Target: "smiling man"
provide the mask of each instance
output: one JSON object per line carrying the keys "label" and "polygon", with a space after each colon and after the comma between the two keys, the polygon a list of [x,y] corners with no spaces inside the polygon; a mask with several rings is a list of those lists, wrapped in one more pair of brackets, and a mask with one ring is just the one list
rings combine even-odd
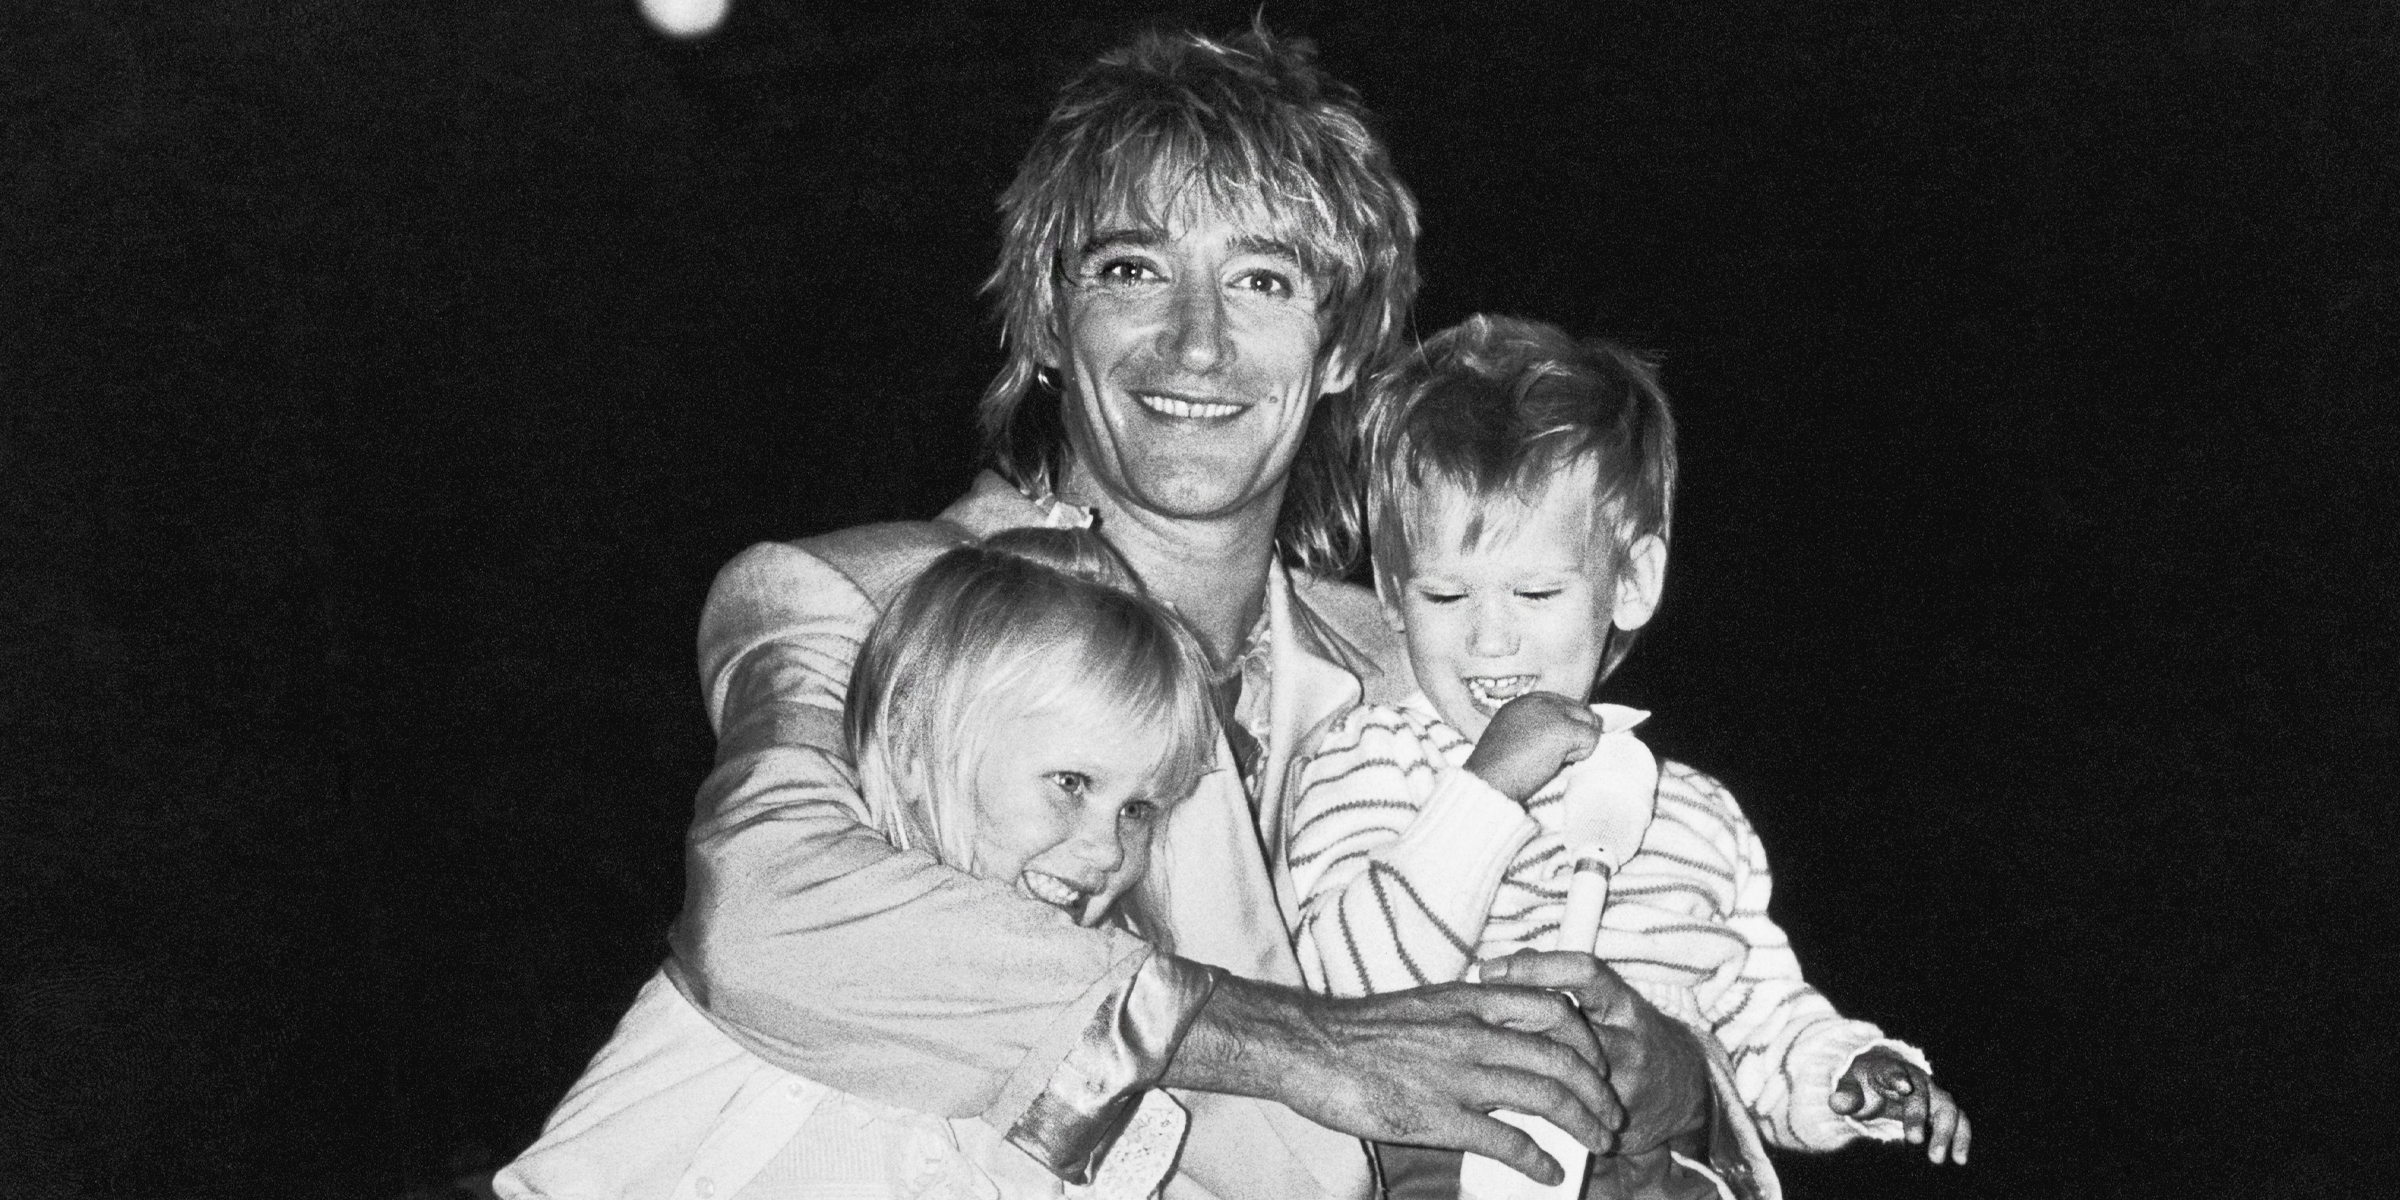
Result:
{"label": "smiling man", "polygon": [[1319,283],[1303,267],[1297,247],[1250,230],[1273,216],[1253,213],[1246,220],[1214,211],[1188,187],[1182,197],[1151,197],[1146,207],[1166,214],[1135,225],[1133,214],[1119,214],[1082,249],[1072,274],[1065,347],[1050,351],[1070,380],[1067,439],[1077,451],[1069,487],[1176,519],[1231,519],[1255,509],[1271,527],[1273,510],[1320,393],[1347,390],[1351,373],[1337,364],[1320,373]]}
{"label": "smiling man", "polygon": [[[1364,1197],[1373,1185],[1360,1137],[1473,1150],[1548,1176],[1551,1162],[1520,1132],[1485,1115],[1496,1106],[1541,1114],[1598,1149],[1688,1130],[1706,1118],[1705,1072],[1691,1039],[1603,973],[1533,964],[1515,982],[1583,987],[1588,1020],[1557,994],[1531,987],[1442,987],[1353,1000],[1304,993],[1287,931],[1297,910],[1282,856],[1286,769],[1307,731],[1364,696],[1397,698],[1408,687],[1401,652],[1367,592],[1332,581],[1360,540],[1332,396],[1380,363],[1397,340],[1414,292],[1415,208],[1351,94],[1316,68],[1306,47],[1258,31],[1225,40],[1153,35],[1104,57],[1067,88],[1002,202],[1005,248],[993,278],[1010,358],[980,410],[994,468],[935,522],[870,527],[749,549],[719,575],[700,629],[701,676],[720,747],[690,839],[688,894],[668,970],[681,991],[749,1050],[813,1079],[917,1109],[986,1119],[1065,1180],[1082,1180],[1143,1091],[1172,1086],[1193,1116],[1170,1196]],[[1225,765],[1169,820],[1137,902],[1147,934],[1080,926],[1035,892],[980,880],[894,848],[863,823],[839,713],[858,639],[893,594],[946,547],[1013,526],[1096,523],[1158,597],[1189,619],[1212,659]]]}

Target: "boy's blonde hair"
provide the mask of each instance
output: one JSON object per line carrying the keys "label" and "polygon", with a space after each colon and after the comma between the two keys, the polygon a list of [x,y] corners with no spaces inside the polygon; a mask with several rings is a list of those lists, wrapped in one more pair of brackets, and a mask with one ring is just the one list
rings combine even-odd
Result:
{"label": "boy's blonde hair", "polygon": [[849,684],[843,720],[873,824],[902,848],[921,848],[960,868],[971,866],[973,783],[988,731],[1004,718],[1039,709],[1076,690],[1103,696],[1123,722],[1091,732],[1094,738],[1126,738],[1147,730],[1163,734],[1165,745],[1153,775],[1153,797],[1165,807],[1189,794],[1212,767],[1218,733],[1203,650],[1182,620],[1146,595],[1121,557],[1095,534],[1080,530],[1023,529],[947,551],[905,588],[873,625],[859,653]]}
{"label": "boy's blonde hair", "polygon": [[[1036,495],[1055,489],[1065,445],[1057,398],[1034,395],[1042,356],[1056,348],[1076,261],[1101,222],[1118,212],[1162,227],[1185,206],[1221,212],[1291,242],[1303,268],[1322,288],[1320,370],[1337,357],[1361,378],[1386,364],[1416,294],[1417,207],[1353,91],[1323,72],[1308,41],[1277,38],[1261,24],[1221,40],[1188,33],[1150,33],[1106,54],[1066,86],[1000,202],[1002,250],[985,290],[995,297],[1008,361],[981,398],[980,420],[988,453],[1000,474]],[[1354,558],[1360,540],[1344,435],[1351,423],[1321,404],[1291,473],[1277,538],[1286,556],[1313,570],[1336,572]]]}
{"label": "boy's blonde hair", "polygon": [[[1596,469],[1593,521],[1608,580],[1620,578],[1634,544],[1647,535],[1668,540],[1677,465],[1673,422],[1654,361],[1606,338],[1578,340],[1547,323],[1478,314],[1432,337],[1412,356],[1370,382],[1362,434],[1367,462],[1367,520],[1378,587],[1392,598],[1411,574],[1408,538],[1430,518],[1426,491],[1435,483],[1455,488],[1477,504],[1506,496],[1529,502],[1577,460],[1589,457]],[[1606,678],[1630,650],[1633,631],[1613,630],[1598,676]],[[1478,513],[1465,528],[1470,544],[1494,533]]]}

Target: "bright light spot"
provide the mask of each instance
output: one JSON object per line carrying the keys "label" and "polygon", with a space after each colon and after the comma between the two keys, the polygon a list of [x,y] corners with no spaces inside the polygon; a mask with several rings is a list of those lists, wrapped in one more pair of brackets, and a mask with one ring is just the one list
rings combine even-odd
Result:
{"label": "bright light spot", "polygon": [[719,25],[726,15],[729,0],[640,0],[640,7],[651,24],[662,33],[676,37],[695,37],[709,32]]}

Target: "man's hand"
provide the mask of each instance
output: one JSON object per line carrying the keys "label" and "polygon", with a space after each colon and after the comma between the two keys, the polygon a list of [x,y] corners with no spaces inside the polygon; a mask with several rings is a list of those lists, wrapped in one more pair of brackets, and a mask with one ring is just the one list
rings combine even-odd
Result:
{"label": "man's hand", "polygon": [[1600,720],[1587,706],[1552,693],[1534,692],[1510,700],[1494,714],[1463,768],[1521,805],[1530,799],[1566,765],[1589,755],[1603,733]]}
{"label": "man's hand", "polygon": [[1836,1113],[1864,1121],[1886,1116],[1901,1122],[1909,1144],[1926,1143],[1928,1158],[1937,1165],[1953,1155],[1959,1164],[1966,1164],[1971,1138],[1970,1121],[1948,1093],[1934,1083],[1924,1070],[1884,1047],[1872,1047],[1857,1056],[1832,1093],[1830,1103]]}
{"label": "man's hand", "polygon": [[1525,1134],[1485,1114],[1499,1107],[1542,1117],[1602,1154],[1613,1150],[1625,1116],[1609,1088],[1599,1045],[1573,1005],[1553,991],[1454,984],[1360,998],[1323,997],[1230,977],[1221,980],[1187,1034],[1163,1081],[1171,1086],[1274,1099],[1319,1124],[1361,1138],[1462,1150],[1493,1158],[1543,1182],[1556,1182],[1563,1170]]}
{"label": "man's hand", "polygon": [[1703,1127],[1710,1114],[1711,1088],[1706,1056],[1693,1030],[1668,1017],[1635,992],[1613,970],[1588,953],[1527,951],[1481,964],[1480,977],[1484,982],[1553,989],[1574,995],[1602,1050],[1613,1095],[1627,1120],[1618,1137],[1620,1153],[1638,1155],[1686,1132]]}

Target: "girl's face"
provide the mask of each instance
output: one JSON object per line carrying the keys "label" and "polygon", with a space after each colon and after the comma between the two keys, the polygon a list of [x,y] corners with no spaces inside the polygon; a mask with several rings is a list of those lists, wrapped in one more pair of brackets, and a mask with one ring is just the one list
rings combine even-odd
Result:
{"label": "girl's face", "polygon": [[1165,739],[1147,730],[1127,728],[1123,714],[1092,698],[1079,695],[1001,720],[986,733],[974,778],[970,872],[980,877],[1009,882],[1022,894],[1064,909],[1081,925],[1095,925],[1146,870],[1154,827],[1175,797],[1154,794],[1152,777],[1161,761]]}

